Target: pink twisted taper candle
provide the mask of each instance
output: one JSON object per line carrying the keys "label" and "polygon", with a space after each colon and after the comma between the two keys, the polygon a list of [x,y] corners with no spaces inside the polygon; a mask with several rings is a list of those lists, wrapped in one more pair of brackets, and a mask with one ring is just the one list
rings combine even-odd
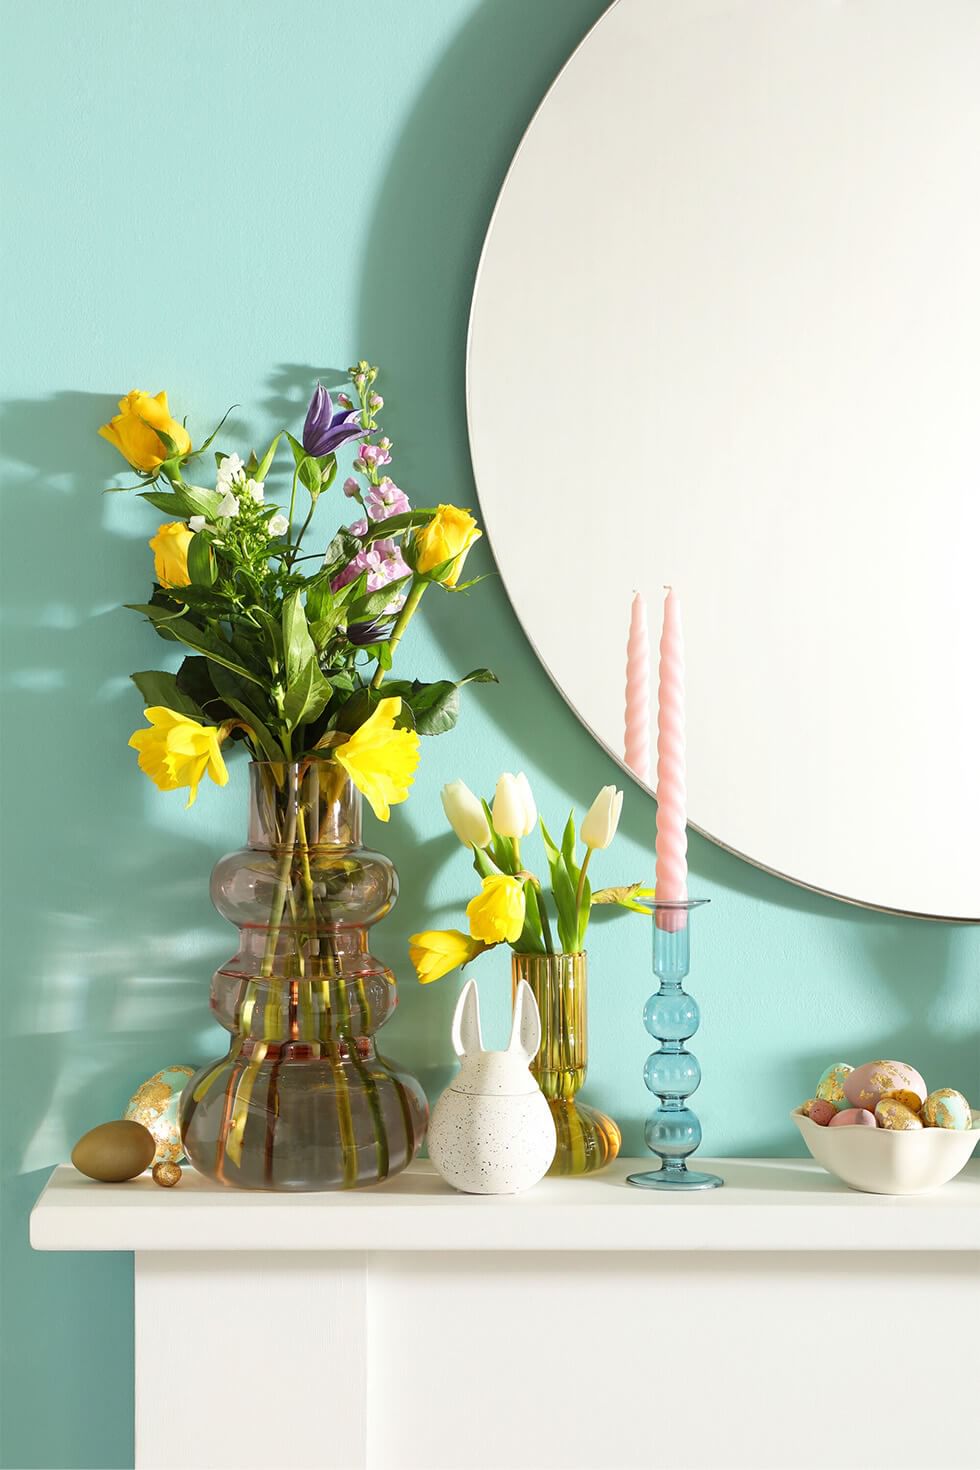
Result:
{"label": "pink twisted taper candle", "polygon": [[625,729],[624,758],[627,765],[640,780],[648,783],[650,772],[650,710],[649,687],[649,651],[646,606],[641,593],[635,593],[632,604],[627,650],[625,704]]}
{"label": "pink twisted taper candle", "polygon": [[[663,631],[660,644],[657,773],[656,897],[658,901],[687,899],[687,862],[683,639],[679,599],[669,587],[664,605]],[[687,920],[686,910],[657,912],[657,927],[672,932],[685,928]]]}

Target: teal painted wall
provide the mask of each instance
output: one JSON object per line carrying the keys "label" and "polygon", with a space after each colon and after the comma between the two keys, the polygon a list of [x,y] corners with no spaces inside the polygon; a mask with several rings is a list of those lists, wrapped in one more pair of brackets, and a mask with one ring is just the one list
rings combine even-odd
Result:
{"label": "teal painted wall", "polygon": [[[131,499],[99,494],[118,463],[94,431],[129,387],[165,388],[200,429],[232,403],[246,444],[299,414],[313,381],[363,354],[382,364],[399,483],[420,498],[473,502],[463,408],[464,327],[479,247],[501,178],[531,111],[604,0],[377,0],[361,9],[306,0],[178,0],[165,9],[126,0],[42,0],[7,10],[3,100],[3,707],[2,1230],[3,1465],[13,1467],[114,1467],[132,1464],[132,1267],[130,1259],[31,1254],[26,1215],[49,1170],[88,1126],[120,1112],[135,1084],[164,1063],[214,1055],[222,1039],[207,1017],[207,979],[233,940],[206,898],[210,866],[243,835],[243,768],[226,791],[205,790],[193,812],[150,787],[124,744],[140,713],[127,673],[159,661],[162,647],[122,603],[145,595],[154,512]],[[720,1154],[798,1151],[787,1114],[829,1059],[908,1056],[932,1079],[978,1095],[980,932],[865,914],[802,892],[693,839],[693,888],[715,900],[697,924],[694,987],[703,1004],[701,1111],[708,1150]],[[454,775],[489,791],[500,768],[526,769],[554,822],[621,774],[577,724],[530,654],[498,582],[462,600],[431,595],[410,647],[421,676],[493,663],[502,685],[470,694],[459,731],[428,746],[414,796],[378,838],[403,870],[403,898],[378,947],[402,969],[402,1007],[390,1026],[390,1045],[437,1090],[449,1073],[447,1027],[457,983],[420,991],[405,964],[406,935],[418,926],[455,922],[471,874],[440,816],[438,787]],[[596,925],[592,941],[592,1093],[624,1122],[628,1148],[640,1149],[647,1042],[638,1015],[651,984],[644,924],[626,918]],[[601,872],[611,878],[649,877],[654,803],[630,785],[621,840]],[[503,1030],[508,966],[496,955],[479,971],[490,1036]],[[588,610],[587,589],[568,587],[561,603],[571,631]]]}

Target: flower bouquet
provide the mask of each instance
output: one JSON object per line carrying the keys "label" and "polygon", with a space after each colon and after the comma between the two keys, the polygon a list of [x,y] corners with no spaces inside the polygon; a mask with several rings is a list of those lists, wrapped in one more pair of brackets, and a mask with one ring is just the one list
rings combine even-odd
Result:
{"label": "flower bouquet", "polygon": [[[407,796],[419,758],[420,736],[441,734],[456,724],[461,686],[495,678],[487,669],[429,683],[391,677],[393,658],[427,588],[461,592],[463,563],[480,532],[470,513],[450,505],[414,508],[387,472],[393,447],[378,426],[377,369],[362,361],[350,370],[350,391],[336,397],[317,384],[299,439],[283,428],[262,455],[215,452],[215,485],[199,485],[201,463],[222,425],[195,450],[186,427],[170,416],[166,394],[130,393],[101,432],[138,472],[141,498],[170,517],[150,540],[156,576],[150,601],[135,605],[165,642],[186,650],[177,670],[134,673],[149,725],[131,736],[142,769],[163,791],[186,787],[190,806],[204,777],[227,783],[226,750],[240,744],[252,755],[249,847],[220,861],[211,880],[215,904],[241,931],[240,952],[213,976],[211,1008],[233,1036],[230,1054],[193,1077],[181,1102],[186,1152],[204,1173],[247,1187],[294,1189],[349,1187],[389,1176],[411,1159],[424,1133],[426,1105],[418,1083],[376,1053],[372,1037],[396,1002],[393,974],[367,951],[367,928],[391,910],[398,880],[388,859],[361,847],[361,795],[383,822]],[[354,459],[342,489],[360,513],[320,550],[306,550],[317,504],[338,476],[338,451],[349,445]],[[278,505],[266,488],[284,439],[292,456],[287,500]]]}
{"label": "flower bouquet", "polygon": [[[513,986],[525,979],[534,991],[542,1021],[542,1045],[530,1067],[550,1104],[559,1141],[551,1173],[578,1174],[591,1172],[615,1158],[622,1140],[614,1120],[576,1100],[587,1070],[586,937],[593,907],[615,906],[650,917],[654,890],[639,883],[592,890],[588,874],[594,853],[610,847],[618,827],[624,794],[609,785],[600,791],[582,823],[577,842],[574,811],[570,814],[558,843],[538,815],[527,777],[505,773],[498,781],[492,806],[476,797],[461,780],[443,787],[442,798],[447,818],[460,841],[470,849],[482,887],[467,905],[468,934],[456,929],[424,931],[411,937],[410,954],[420,982],[430,983],[503,943],[511,946]],[[550,903],[541,880],[525,867],[521,843],[539,825],[550,879]]]}

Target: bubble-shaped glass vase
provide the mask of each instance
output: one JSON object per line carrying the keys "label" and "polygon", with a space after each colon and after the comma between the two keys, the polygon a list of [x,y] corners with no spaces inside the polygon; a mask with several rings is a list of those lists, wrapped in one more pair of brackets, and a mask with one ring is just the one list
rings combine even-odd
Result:
{"label": "bubble-shaped glass vase", "polygon": [[222,1183],[245,1188],[290,1191],[348,1189],[373,1184],[397,1174],[415,1157],[424,1136],[429,1109],[418,1080],[376,1050],[374,1036],[394,1010],[397,998],[394,974],[368,949],[369,929],[392,910],[399,889],[395,867],[386,857],[361,846],[361,798],[340,767],[325,758],[294,763],[254,762],[250,769],[249,846],[220,859],[212,875],[211,894],[218,911],[241,931],[237,953],[214,973],[210,1009],[233,1038],[227,1056],[206,1065],[189,1082],[181,1098],[181,1129],[186,1153],[198,1171]]}

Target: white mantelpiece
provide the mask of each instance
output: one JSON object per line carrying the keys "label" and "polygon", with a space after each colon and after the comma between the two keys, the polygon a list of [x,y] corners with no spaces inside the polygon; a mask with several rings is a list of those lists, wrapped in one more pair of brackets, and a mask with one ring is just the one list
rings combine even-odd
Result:
{"label": "white mantelpiece", "polygon": [[384,1187],[351,1194],[280,1195],[222,1190],[188,1170],[178,1188],[165,1192],[147,1177],[118,1187],[90,1183],[66,1165],[55,1171],[31,1217],[35,1249],[136,1252],[137,1463],[141,1470],[295,1470],[634,1470],[802,1470],[980,1466],[980,1428],[970,1416],[980,1295],[980,1162],[933,1196],[894,1198],[853,1193],[805,1160],[718,1160],[707,1165],[727,1178],[726,1189],[677,1199],[632,1190],[622,1182],[637,1161],[623,1161],[587,1180],[550,1180],[514,1199],[456,1196],[422,1163]]}

